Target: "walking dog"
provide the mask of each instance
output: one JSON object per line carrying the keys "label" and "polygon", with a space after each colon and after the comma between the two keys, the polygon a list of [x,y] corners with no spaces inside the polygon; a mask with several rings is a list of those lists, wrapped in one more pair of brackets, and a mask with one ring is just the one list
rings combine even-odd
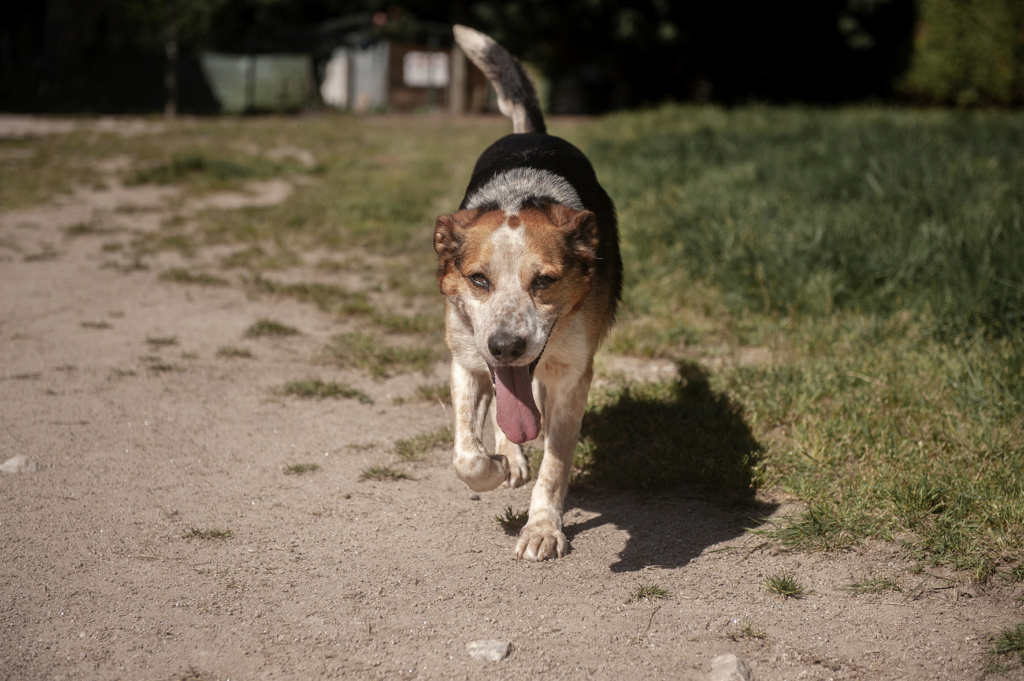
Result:
{"label": "walking dog", "polygon": [[[569,546],[562,530],[563,505],[592,375],[593,356],[614,320],[622,279],[615,208],[584,154],[565,140],[547,134],[536,91],[519,61],[489,37],[465,26],[454,26],[455,41],[496,87],[500,111],[513,120],[513,133],[494,142],[478,159],[459,211],[437,218],[434,237],[440,290],[446,297],[446,340],[452,356],[451,383],[454,412],[454,467],[457,475],[475,492],[524,485],[531,475],[521,444],[540,437],[543,423],[544,454],[532,495],[528,521],[521,531],[516,548],[516,557],[539,561],[563,556]],[[489,454],[483,443],[483,425],[494,400],[495,454]]]}

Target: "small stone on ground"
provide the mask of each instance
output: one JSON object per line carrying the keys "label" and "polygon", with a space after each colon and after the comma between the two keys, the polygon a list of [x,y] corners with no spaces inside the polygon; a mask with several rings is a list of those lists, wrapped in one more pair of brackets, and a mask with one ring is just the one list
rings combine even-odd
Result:
{"label": "small stone on ground", "polygon": [[509,642],[504,642],[493,640],[482,640],[471,642],[467,644],[467,650],[472,658],[496,662],[502,660],[509,654],[510,646]]}
{"label": "small stone on ground", "polygon": [[38,463],[29,461],[24,455],[19,455],[9,459],[0,465],[0,473],[25,473],[36,472],[39,468]]}
{"label": "small stone on ground", "polygon": [[707,681],[750,681],[750,669],[746,662],[734,654],[724,654],[716,657],[712,660],[712,671]]}

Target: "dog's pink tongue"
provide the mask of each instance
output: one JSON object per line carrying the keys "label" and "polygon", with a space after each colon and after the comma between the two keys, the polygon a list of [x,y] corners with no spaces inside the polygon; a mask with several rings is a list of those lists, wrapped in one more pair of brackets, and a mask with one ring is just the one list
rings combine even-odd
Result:
{"label": "dog's pink tongue", "polygon": [[497,424],[512,443],[520,444],[536,438],[540,431],[540,414],[533,397],[529,366],[492,366],[495,377],[496,409]]}

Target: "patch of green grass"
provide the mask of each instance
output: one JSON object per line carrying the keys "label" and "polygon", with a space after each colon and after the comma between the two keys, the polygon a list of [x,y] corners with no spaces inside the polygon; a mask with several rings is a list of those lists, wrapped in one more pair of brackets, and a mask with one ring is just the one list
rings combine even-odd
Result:
{"label": "patch of green grass", "polygon": [[786,598],[800,598],[807,595],[805,589],[794,576],[785,572],[771,575],[764,580],[763,585],[768,591],[782,596]]}
{"label": "patch of green grass", "polygon": [[232,537],[233,533],[230,529],[212,528],[202,529],[194,527],[187,529],[182,536],[187,539],[226,539]]}
{"label": "patch of green grass", "polygon": [[261,245],[252,245],[221,258],[220,263],[223,268],[243,268],[257,272],[287,268],[302,264],[301,257],[292,251],[284,249],[279,249],[273,253],[268,253]]}
{"label": "patch of green grass", "polygon": [[429,347],[405,347],[387,344],[376,335],[359,332],[352,332],[334,336],[331,341],[324,349],[322,355],[324,361],[344,367],[355,367],[366,371],[375,377],[382,378],[397,372],[418,371],[428,370],[440,356],[436,344]]}
{"label": "patch of green grass", "polygon": [[94,222],[83,222],[68,226],[63,230],[66,238],[72,238],[84,236],[90,236],[110,234],[118,230],[107,227],[103,227]]}
{"label": "patch of green grass", "polygon": [[189,284],[205,286],[227,286],[231,282],[221,277],[203,272],[193,272],[185,268],[171,268],[159,274],[159,280],[164,281],[182,284]]}
{"label": "patch of green grass", "polygon": [[261,158],[233,159],[215,157],[201,151],[189,151],[175,154],[168,160],[134,172],[125,180],[127,185],[146,184],[172,184],[190,181],[194,182],[201,181],[217,184],[233,180],[245,180],[265,178],[281,173],[282,168],[277,164]]}
{"label": "patch of green grass", "polygon": [[358,481],[386,481],[413,480],[412,476],[403,471],[392,468],[388,466],[372,466],[363,470],[358,477]]}
{"label": "patch of green grass", "polygon": [[974,324],[1013,329],[1024,306],[1024,275],[1013,254],[1024,251],[1024,229],[1019,214],[1024,188],[1009,180],[1022,169],[1014,150],[1021,139],[1023,123],[1010,113],[917,112],[853,107],[837,111],[753,107],[736,111],[667,106],[651,111],[613,116],[581,132],[581,140],[606,188],[620,206],[627,262],[642,263],[643,281],[630,274],[629,308],[646,310],[648,287],[663,287],[662,274],[679,283],[680,276],[707,281],[726,293],[728,303],[760,312],[826,314],[845,309],[875,310],[884,314],[908,309],[931,310],[942,328],[966,330]]}
{"label": "patch of green grass", "polygon": [[363,392],[346,384],[333,381],[328,382],[318,379],[307,379],[287,382],[282,389],[283,394],[304,398],[326,399],[331,398],[339,398],[354,399],[363,404],[372,404],[373,400]]}
{"label": "patch of green grass", "polygon": [[300,331],[296,328],[271,319],[260,319],[247,328],[244,334],[245,338],[285,337],[299,335]]}
{"label": "patch of green grass", "polygon": [[999,633],[993,640],[989,653],[990,658],[989,671],[994,672],[1002,672],[1009,671],[1016,667],[1024,667],[1024,621],[1013,627],[1008,628]]}
{"label": "patch of green grass", "polygon": [[216,357],[229,358],[235,358],[250,359],[254,356],[251,350],[247,348],[226,345],[218,348],[216,352]]}
{"label": "patch of green grass", "polygon": [[902,592],[902,588],[896,580],[888,576],[872,576],[861,580],[853,582],[842,588],[856,594],[878,594],[893,591],[898,592]]}
{"label": "patch of green grass", "polygon": [[161,231],[137,233],[130,242],[132,255],[136,258],[168,251],[174,251],[186,258],[192,259],[197,256],[199,244],[193,236],[187,233],[178,225],[165,226]]}
{"label": "patch of green grass", "polygon": [[416,397],[421,400],[431,402],[441,401],[444,402],[451,402],[451,390],[450,383],[446,382],[432,385],[423,384],[416,387],[415,392]]}
{"label": "patch of green grass", "polygon": [[320,465],[315,463],[300,463],[298,464],[293,464],[285,467],[283,472],[287,475],[302,475],[309,472],[314,472],[320,470]]}
{"label": "patch of green grass", "polygon": [[669,592],[665,589],[656,584],[643,584],[637,586],[630,595],[630,600],[635,602],[646,601],[655,601],[671,597]]}
{"label": "patch of green grass", "polygon": [[285,283],[277,282],[257,275],[248,282],[249,287],[256,292],[295,298],[301,302],[311,303],[323,311],[343,317],[354,315],[369,315],[374,311],[365,293],[349,291],[338,285],[317,282]]}
{"label": "patch of green grass", "polygon": [[385,330],[392,333],[413,334],[422,334],[426,333],[439,334],[444,330],[444,318],[442,314],[426,315],[409,315],[387,314],[376,311],[372,314],[373,322]]}
{"label": "patch of green grass", "polygon": [[495,521],[499,523],[507,534],[512,535],[517,535],[519,531],[523,528],[528,521],[529,515],[528,510],[523,510],[515,511],[511,506],[507,506],[501,514],[494,516]]}
{"label": "patch of green grass", "polygon": [[450,429],[446,427],[439,430],[418,435],[411,438],[399,440],[395,443],[395,453],[401,460],[410,461],[420,459],[434,449],[444,447],[450,447],[454,441],[453,435]]}

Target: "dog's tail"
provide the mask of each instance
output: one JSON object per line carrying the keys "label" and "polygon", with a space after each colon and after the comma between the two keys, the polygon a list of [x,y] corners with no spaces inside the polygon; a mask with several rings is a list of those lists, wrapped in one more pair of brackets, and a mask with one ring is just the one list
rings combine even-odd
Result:
{"label": "dog's tail", "polygon": [[455,40],[468,57],[482,70],[497,91],[499,108],[504,115],[513,120],[513,133],[546,133],[546,128],[535,88],[525,70],[516,58],[489,36],[462,25],[455,25],[453,29]]}

